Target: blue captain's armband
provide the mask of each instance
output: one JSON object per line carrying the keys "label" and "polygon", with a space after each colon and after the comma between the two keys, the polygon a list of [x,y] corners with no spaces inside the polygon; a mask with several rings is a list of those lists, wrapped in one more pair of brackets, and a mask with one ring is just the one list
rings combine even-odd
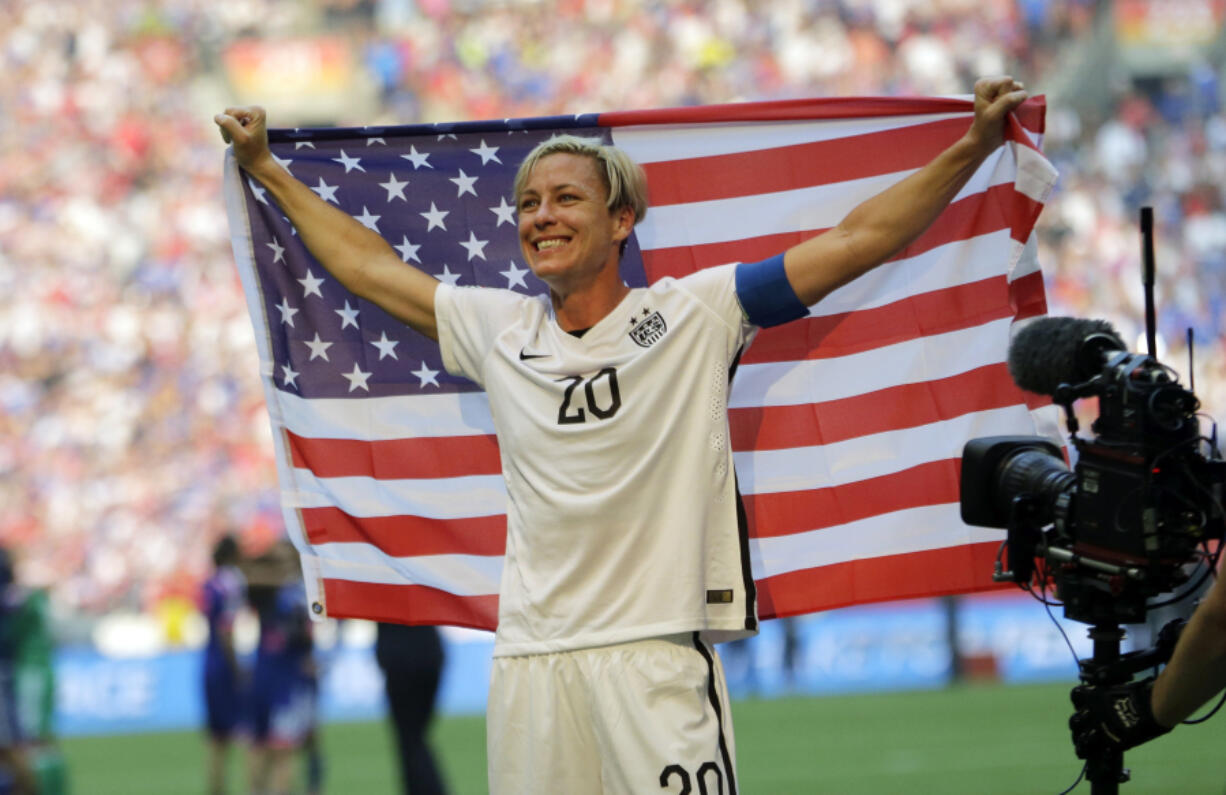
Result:
{"label": "blue captain's armband", "polygon": [[760,327],[772,327],[808,315],[808,308],[797,296],[785,273],[783,253],[767,259],[753,263],[740,263],[735,270],[735,286],[738,299],[749,322]]}

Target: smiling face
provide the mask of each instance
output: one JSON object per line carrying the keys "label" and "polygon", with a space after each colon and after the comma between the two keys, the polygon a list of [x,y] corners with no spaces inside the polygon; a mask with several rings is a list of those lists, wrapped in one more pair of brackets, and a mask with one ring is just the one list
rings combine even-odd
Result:
{"label": "smiling face", "polygon": [[533,273],[547,283],[555,293],[567,294],[597,281],[609,268],[616,276],[620,243],[630,235],[634,221],[634,211],[628,207],[610,211],[606,206],[608,191],[594,158],[584,155],[558,152],[541,158],[529,173],[518,202],[518,226],[522,251]]}

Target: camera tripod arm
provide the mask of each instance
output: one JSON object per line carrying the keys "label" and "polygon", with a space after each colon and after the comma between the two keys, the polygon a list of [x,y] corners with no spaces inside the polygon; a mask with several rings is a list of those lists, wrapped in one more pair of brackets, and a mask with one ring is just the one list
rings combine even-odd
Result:
{"label": "camera tripod arm", "polygon": [[1157,643],[1153,647],[1121,654],[1117,660],[1106,662],[1098,662],[1083,659],[1080,663],[1082,681],[1088,685],[1097,686],[1113,685],[1128,681],[1136,674],[1142,671],[1164,665],[1170,660],[1180,634],[1186,623],[1183,619],[1174,619],[1166,624],[1159,632]]}

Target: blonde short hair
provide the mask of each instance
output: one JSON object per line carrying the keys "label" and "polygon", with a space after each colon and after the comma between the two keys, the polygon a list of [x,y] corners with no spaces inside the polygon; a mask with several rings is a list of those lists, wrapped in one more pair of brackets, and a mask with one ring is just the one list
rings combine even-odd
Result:
{"label": "blonde short hair", "polygon": [[560,134],[541,142],[527,155],[521,164],[514,181],[514,196],[517,207],[524,191],[530,172],[540,160],[551,154],[564,153],[581,155],[593,158],[602,168],[597,168],[604,182],[608,195],[606,204],[611,213],[627,206],[634,211],[636,224],[644,219],[648,208],[646,178],[643,169],[622,150],[614,146],[605,144],[599,138]]}

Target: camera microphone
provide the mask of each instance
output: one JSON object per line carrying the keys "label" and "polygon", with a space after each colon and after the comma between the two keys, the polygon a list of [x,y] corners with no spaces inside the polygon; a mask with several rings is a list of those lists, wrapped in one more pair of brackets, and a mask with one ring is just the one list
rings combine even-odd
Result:
{"label": "camera microphone", "polygon": [[1127,350],[1125,344],[1108,321],[1061,317],[1041,317],[1030,322],[1013,337],[1008,350],[1008,369],[1015,383],[1024,390],[1053,397],[1062,383],[1077,384],[1090,379],[1101,370],[1107,352]]}

